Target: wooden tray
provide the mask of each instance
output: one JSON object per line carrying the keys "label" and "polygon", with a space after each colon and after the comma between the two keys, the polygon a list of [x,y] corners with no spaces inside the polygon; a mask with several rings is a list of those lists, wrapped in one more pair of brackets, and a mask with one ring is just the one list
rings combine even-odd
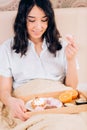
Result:
{"label": "wooden tray", "polygon": [[83,105],[79,105],[66,107],[56,108],[43,110],[43,111],[32,112],[28,112],[30,116],[38,114],[77,114],[83,112],[87,112],[87,104]]}
{"label": "wooden tray", "polygon": [[[83,112],[87,112],[87,104],[82,104],[84,105],[76,105],[65,107],[64,106],[60,108],[56,108],[46,109],[42,111],[29,112],[28,111],[29,115],[33,116],[31,115],[42,114],[47,114],[45,113],[50,114],[54,114],[52,113],[57,114],[61,114],[59,113],[68,114],[75,114]],[[26,102],[29,100],[30,100],[36,97],[51,97],[58,98],[59,94],[63,92],[64,91],[60,92],[56,92],[46,93],[40,94],[36,95],[38,94],[34,95],[31,95],[27,97],[23,97],[25,98],[21,97],[19,98],[21,98]],[[79,92],[79,97],[81,95],[85,98],[87,99],[87,95],[80,91]]]}

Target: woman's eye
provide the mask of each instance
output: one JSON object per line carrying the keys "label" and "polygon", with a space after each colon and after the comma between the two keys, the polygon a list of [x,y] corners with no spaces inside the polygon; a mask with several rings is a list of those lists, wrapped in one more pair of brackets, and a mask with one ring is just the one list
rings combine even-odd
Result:
{"label": "woman's eye", "polygon": [[28,22],[35,22],[35,20],[32,20],[28,19]]}
{"label": "woman's eye", "polygon": [[43,22],[47,22],[48,20],[48,18],[41,20]]}

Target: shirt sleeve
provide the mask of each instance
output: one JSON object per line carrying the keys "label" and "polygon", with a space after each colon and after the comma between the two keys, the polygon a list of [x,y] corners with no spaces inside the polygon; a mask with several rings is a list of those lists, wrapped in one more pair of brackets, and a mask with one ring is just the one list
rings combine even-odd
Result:
{"label": "shirt sleeve", "polygon": [[8,77],[12,77],[11,69],[9,55],[9,47],[4,45],[3,46],[4,42],[3,44],[0,45],[0,75],[3,76]]}

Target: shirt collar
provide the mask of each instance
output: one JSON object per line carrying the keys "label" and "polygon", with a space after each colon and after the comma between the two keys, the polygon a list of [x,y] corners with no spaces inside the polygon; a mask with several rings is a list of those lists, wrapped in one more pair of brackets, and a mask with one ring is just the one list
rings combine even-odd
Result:
{"label": "shirt collar", "polygon": [[[42,47],[42,49],[46,49],[47,48],[46,39],[45,37],[43,40]],[[33,48],[34,48],[34,44],[29,38],[28,42],[29,40],[29,45]]]}

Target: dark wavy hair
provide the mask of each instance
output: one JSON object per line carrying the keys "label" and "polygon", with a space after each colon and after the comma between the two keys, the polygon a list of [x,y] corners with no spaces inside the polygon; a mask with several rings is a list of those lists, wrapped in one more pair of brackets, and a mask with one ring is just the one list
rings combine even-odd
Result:
{"label": "dark wavy hair", "polygon": [[17,53],[21,53],[21,56],[26,54],[26,53],[28,49],[28,43],[29,45],[28,39],[29,37],[26,24],[27,18],[27,17],[29,13],[35,5],[42,9],[45,13],[48,18],[48,25],[47,29],[43,35],[42,37],[44,38],[45,36],[47,45],[49,51],[54,54],[56,54],[56,51],[61,49],[62,47],[62,45],[61,45],[59,40],[60,36],[60,35],[59,31],[58,31],[56,26],[54,13],[51,2],[48,0],[21,0],[19,4],[17,16],[16,16],[14,24],[14,34],[15,32],[14,40],[14,44],[12,48]]}

